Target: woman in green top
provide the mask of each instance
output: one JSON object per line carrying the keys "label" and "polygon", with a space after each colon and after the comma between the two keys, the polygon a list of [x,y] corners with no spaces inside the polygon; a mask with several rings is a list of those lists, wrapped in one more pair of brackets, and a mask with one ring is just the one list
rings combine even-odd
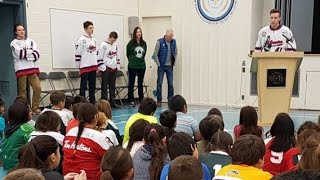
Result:
{"label": "woman in green top", "polygon": [[126,54],[129,62],[128,67],[129,76],[128,95],[128,100],[131,106],[135,106],[134,99],[134,89],[135,77],[138,76],[138,89],[139,101],[142,101],[144,95],[143,91],[143,87],[144,77],[146,69],[145,57],[147,49],[147,45],[142,36],[142,32],[141,28],[137,27],[133,30],[133,34],[132,38],[127,45],[126,50]]}

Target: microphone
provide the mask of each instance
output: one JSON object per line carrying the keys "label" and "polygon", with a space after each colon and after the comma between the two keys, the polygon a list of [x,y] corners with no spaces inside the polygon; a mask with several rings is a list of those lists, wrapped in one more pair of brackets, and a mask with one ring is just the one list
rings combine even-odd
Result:
{"label": "microphone", "polygon": [[269,52],[272,46],[270,42],[271,39],[270,36],[267,36],[267,38],[264,44],[264,48],[265,52]]}

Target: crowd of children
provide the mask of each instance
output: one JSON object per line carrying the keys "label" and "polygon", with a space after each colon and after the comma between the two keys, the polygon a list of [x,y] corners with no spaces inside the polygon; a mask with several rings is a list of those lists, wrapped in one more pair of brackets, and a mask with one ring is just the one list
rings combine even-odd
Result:
{"label": "crowd of children", "polygon": [[142,180],[146,179],[157,180],[202,180],[256,179],[263,180],[272,179],[276,180],[295,179],[320,179],[320,126],[314,122],[308,121],[304,122],[296,133],[294,124],[290,116],[285,113],[278,113],[269,131],[264,134],[262,127],[258,126],[258,117],[255,108],[248,106],[242,108],[240,112],[239,125],[234,127],[234,139],[225,129],[222,112],[215,108],[211,109],[206,117],[199,122],[188,114],[188,107],[184,98],[179,95],[174,96],[169,103],[169,109],[162,112],[158,121],[154,115],[157,108],[156,102],[150,98],[144,98],[141,102],[137,113],[132,115],[125,124],[124,135],[121,135],[118,128],[112,119],[112,111],[109,102],[105,100],[100,100],[95,104],[87,103],[86,99],[80,96],[73,97],[67,96],[62,92],[56,91],[50,94],[51,108],[45,108],[35,122],[32,118],[32,113],[30,106],[25,98],[18,97],[6,112],[4,108],[4,103],[0,98],[0,132],[2,136],[0,156],[4,169],[9,170],[5,180],[25,179],[66,180],[125,180],[129,179]]}

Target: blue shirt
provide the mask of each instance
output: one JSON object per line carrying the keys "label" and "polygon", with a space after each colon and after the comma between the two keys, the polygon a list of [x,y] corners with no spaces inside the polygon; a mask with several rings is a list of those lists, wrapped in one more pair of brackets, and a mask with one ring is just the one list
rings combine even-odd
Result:
{"label": "blue shirt", "polygon": [[[203,172],[203,180],[210,180],[212,179],[209,171],[207,166],[201,163]],[[166,180],[169,172],[169,168],[171,163],[170,164],[166,164],[163,168],[161,173],[160,180]]]}
{"label": "blue shirt", "polygon": [[187,114],[185,114],[181,112],[177,112],[177,122],[175,130],[177,132],[183,132],[187,134],[191,137],[193,137],[195,133],[199,131],[199,122],[195,119]]}

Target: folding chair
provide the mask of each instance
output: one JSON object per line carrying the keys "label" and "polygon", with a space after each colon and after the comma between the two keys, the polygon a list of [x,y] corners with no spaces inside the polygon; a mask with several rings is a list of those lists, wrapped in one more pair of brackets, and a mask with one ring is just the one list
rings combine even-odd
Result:
{"label": "folding chair", "polygon": [[41,94],[45,94],[44,95],[40,100],[40,104],[41,102],[44,108],[45,106],[43,100],[55,90],[53,88],[51,82],[49,79],[49,75],[45,72],[42,72],[38,74],[39,79],[41,84]]}
{"label": "folding chair", "polygon": [[123,82],[124,80],[125,85],[120,85],[116,84],[116,89],[115,96],[118,97],[121,104],[123,106],[122,98],[121,98],[120,94],[123,90],[128,88],[128,84],[124,74],[123,71],[119,70],[118,72],[117,70],[116,79],[117,77],[116,83],[120,81],[117,81],[122,78]]}
{"label": "folding chair", "polygon": [[[67,72],[69,81],[71,85],[73,91],[75,95],[76,95],[80,94],[76,92],[79,91],[80,91],[80,76],[80,72],[78,71],[69,71]],[[77,88],[75,87],[79,87],[79,88]]]}
{"label": "folding chair", "polygon": [[[64,72],[50,72],[49,75],[49,79],[51,82],[52,86],[54,90],[58,90],[63,92],[66,93],[71,93],[72,96],[74,96],[74,92],[71,87],[67,78]],[[66,89],[65,84],[67,84],[67,88]],[[61,81],[60,82],[60,83],[57,82]],[[64,81],[64,83],[61,82]]]}

